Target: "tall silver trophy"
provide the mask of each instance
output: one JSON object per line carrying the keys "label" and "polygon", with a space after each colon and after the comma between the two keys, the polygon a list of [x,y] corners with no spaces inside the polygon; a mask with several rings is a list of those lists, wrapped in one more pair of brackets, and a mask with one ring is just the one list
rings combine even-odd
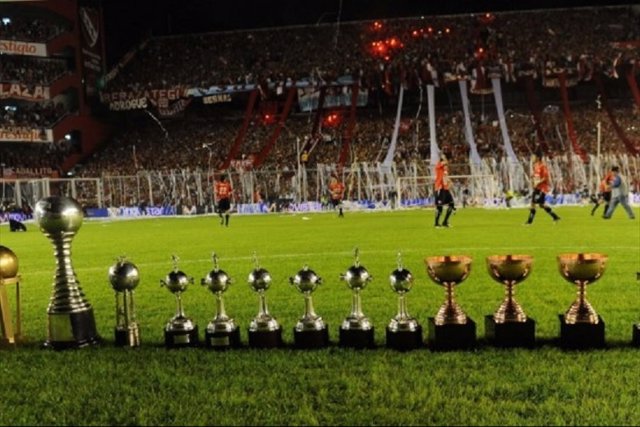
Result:
{"label": "tall silver trophy", "polygon": [[239,329],[232,318],[227,315],[224,306],[223,294],[228,288],[231,285],[232,281],[228,274],[219,268],[217,255],[212,252],[213,269],[205,278],[201,279],[201,285],[206,286],[216,296],[216,313],[214,317],[207,326],[205,336],[205,343],[207,347],[222,350],[241,346]]}
{"label": "tall silver trophy", "polygon": [[165,325],[164,332],[165,346],[169,348],[192,347],[197,346],[199,342],[198,327],[184,312],[182,300],[182,293],[186,291],[189,284],[195,283],[193,277],[189,277],[183,272],[178,269],[178,263],[179,259],[176,255],[172,255],[173,265],[173,269],[164,279],[160,281],[161,286],[165,286],[176,298],[176,313]]}
{"label": "tall silver trophy", "polygon": [[85,297],[71,263],[71,242],[84,221],[82,209],[78,202],[71,198],[54,196],[45,198],[37,202],[34,210],[35,218],[39,225],[40,229],[53,245],[56,262],[56,269],[53,286],[53,292],[47,309],[48,319],[48,336],[45,346],[57,349],[76,348],[98,343],[100,339],[97,332],[92,306]]}
{"label": "tall silver trophy", "polygon": [[422,346],[422,328],[418,321],[410,315],[407,308],[406,295],[412,288],[414,281],[414,277],[411,272],[404,267],[402,262],[401,253],[397,254],[397,268],[390,273],[389,280],[391,289],[398,294],[398,312],[394,318],[392,318],[386,329],[386,346],[398,350],[411,350]]}
{"label": "tall silver trophy", "polygon": [[121,346],[136,347],[140,345],[140,340],[139,327],[136,317],[134,299],[134,290],[138,286],[140,279],[139,271],[133,263],[126,261],[125,257],[120,257],[115,264],[110,267],[108,271],[108,277],[111,285],[115,292],[116,302],[116,324],[114,332],[116,346]]}
{"label": "tall silver trophy", "polygon": [[352,297],[351,312],[343,321],[339,329],[339,345],[344,347],[361,348],[373,348],[375,344],[374,341],[374,328],[368,317],[363,313],[360,293],[373,278],[364,266],[360,265],[359,253],[359,249],[355,247],[354,254],[354,264],[348,268],[346,272],[340,276],[341,280],[345,281],[352,292]]}
{"label": "tall silver trophy", "polygon": [[250,347],[263,348],[272,348],[282,346],[282,329],[275,317],[270,314],[267,305],[265,291],[269,288],[272,281],[272,277],[268,271],[260,266],[256,254],[254,253],[254,268],[248,276],[248,282],[251,287],[259,296],[259,307],[258,314],[251,321],[248,329],[249,343]]}
{"label": "tall silver trophy", "polygon": [[315,272],[305,265],[296,275],[290,278],[290,284],[294,286],[304,295],[305,309],[303,316],[299,319],[294,328],[294,344],[296,348],[309,349],[327,347],[329,344],[329,339],[328,326],[320,316],[316,314],[313,306],[311,293],[322,283],[322,279]]}

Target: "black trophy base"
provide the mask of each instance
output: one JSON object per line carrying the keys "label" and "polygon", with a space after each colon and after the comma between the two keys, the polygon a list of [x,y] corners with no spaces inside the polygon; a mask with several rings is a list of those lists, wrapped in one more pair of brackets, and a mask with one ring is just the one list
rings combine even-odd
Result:
{"label": "black trophy base", "polygon": [[277,348],[283,346],[282,333],[282,328],[277,329],[272,331],[248,331],[248,336],[249,346],[253,348],[260,348],[264,349],[269,348]]}
{"label": "black trophy base", "polygon": [[236,328],[229,332],[218,332],[214,333],[206,332],[205,335],[205,347],[220,350],[224,350],[233,348],[237,348],[241,346],[240,333],[240,328]]}
{"label": "black trophy base", "polygon": [[294,327],[294,344],[295,348],[302,349],[313,349],[324,348],[329,345],[329,336],[328,327],[325,326],[325,328],[321,330],[303,331],[297,331]]}
{"label": "black trophy base", "polygon": [[633,325],[633,332],[632,343],[635,347],[636,346],[640,347],[640,324],[637,324]]}
{"label": "black trophy base", "polygon": [[441,351],[452,350],[461,350],[474,348],[476,345],[476,324],[470,317],[465,324],[457,324],[435,325],[435,318],[430,317],[428,320],[429,326],[428,346],[432,349]]}
{"label": "black trophy base", "polygon": [[584,323],[568,324],[564,322],[564,315],[559,314],[560,326],[560,347],[567,349],[580,349],[601,348],[605,348],[605,324],[600,316],[598,316],[599,322],[595,324]]}
{"label": "black trophy base", "polygon": [[422,327],[419,325],[415,331],[401,331],[393,332],[387,326],[386,331],[386,347],[401,351],[407,351],[420,348],[423,344]]}
{"label": "black trophy base", "polygon": [[496,323],[492,314],[485,316],[485,335],[487,340],[492,346],[509,348],[515,347],[535,348],[535,320],[529,318],[524,322],[516,322]]}
{"label": "black trophy base", "polygon": [[199,344],[199,338],[198,329],[197,325],[193,330],[189,331],[164,331],[165,347],[171,348],[197,347]]}
{"label": "black trophy base", "polygon": [[50,348],[56,350],[61,350],[79,348],[100,344],[101,340],[97,332],[94,316],[92,308],[76,313],[48,313],[48,326],[49,334],[48,339],[43,345],[44,348]]}
{"label": "black trophy base", "polygon": [[355,330],[339,328],[339,347],[360,349],[375,348],[374,333],[374,328],[366,330]]}
{"label": "black trophy base", "polygon": [[114,330],[114,342],[115,346],[122,347],[138,347],[140,344],[139,329],[128,330],[124,330],[116,328]]}

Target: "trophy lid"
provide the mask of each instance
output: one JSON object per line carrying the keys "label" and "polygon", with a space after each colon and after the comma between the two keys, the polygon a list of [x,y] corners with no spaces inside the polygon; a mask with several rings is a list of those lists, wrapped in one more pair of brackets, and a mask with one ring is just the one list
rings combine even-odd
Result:
{"label": "trophy lid", "polygon": [[51,196],[42,199],[37,202],[34,209],[34,217],[43,231],[50,234],[64,232],[75,232],[80,228],[82,223],[84,214],[80,205],[76,200],[68,197]]}
{"label": "trophy lid", "polygon": [[18,270],[18,258],[12,250],[7,247],[0,245],[0,279],[10,279],[16,277]]}
{"label": "trophy lid", "polygon": [[218,258],[214,251],[212,254],[212,258],[214,266],[214,269],[211,271],[202,279],[201,284],[208,287],[211,292],[216,293],[220,293],[225,292],[228,288],[232,281],[228,274],[224,271],[219,268],[218,263]]}
{"label": "trophy lid", "polygon": [[315,272],[305,265],[303,269],[299,270],[295,276],[290,278],[290,283],[295,286],[300,292],[304,293],[308,292],[312,292],[321,284],[322,280]]}
{"label": "trophy lid", "polygon": [[412,274],[409,270],[405,269],[402,262],[401,254],[402,253],[398,252],[397,257],[397,268],[390,273],[389,279],[392,290],[398,293],[405,293],[409,291],[413,285],[414,278]]}
{"label": "trophy lid", "polygon": [[184,292],[187,288],[190,283],[193,283],[193,278],[189,277],[183,272],[179,270],[177,264],[179,259],[176,255],[172,255],[172,259],[174,264],[174,270],[167,275],[164,280],[161,280],[161,285],[165,286],[173,293]]}
{"label": "trophy lid", "polygon": [[359,251],[356,247],[354,253],[355,262],[345,273],[341,275],[341,279],[347,282],[350,289],[357,290],[363,289],[367,284],[369,282],[373,279],[365,267],[360,265],[359,256]]}
{"label": "trophy lid", "polygon": [[138,286],[140,279],[138,268],[133,263],[126,261],[124,257],[120,257],[115,264],[109,268],[108,273],[109,281],[114,290],[118,292],[132,290]]}

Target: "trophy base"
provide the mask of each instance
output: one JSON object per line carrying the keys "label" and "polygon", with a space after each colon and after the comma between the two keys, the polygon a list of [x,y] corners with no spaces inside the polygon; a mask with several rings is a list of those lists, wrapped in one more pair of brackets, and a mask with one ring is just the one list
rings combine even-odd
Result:
{"label": "trophy base", "polygon": [[640,324],[637,324],[633,325],[633,333],[632,344],[635,346],[639,346],[640,348]]}
{"label": "trophy base", "polygon": [[582,323],[570,324],[566,324],[564,320],[564,315],[559,314],[560,326],[560,346],[567,349],[605,348],[605,324],[600,316],[598,315],[599,323],[595,324]]}
{"label": "trophy base", "polygon": [[120,330],[116,328],[114,331],[114,342],[116,346],[121,347],[136,347],[140,346],[139,329],[127,330]]}
{"label": "trophy base", "polygon": [[467,317],[467,322],[464,324],[455,324],[435,325],[435,318],[429,317],[429,328],[428,345],[434,350],[456,350],[469,349],[476,346],[476,324],[471,318]]}
{"label": "trophy base", "polygon": [[196,325],[193,330],[189,331],[164,331],[165,347],[170,348],[197,347],[199,343],[198,327]]}
{"label": "trophy base", "polygon": [[282,327],[272,331],[248,331],[248,336],[249,346],[255,348],[275,348],[283,346],[282,333]]}
{"label": "trophy base", "polygon": [[43,347],[59,350],[79,348],[100,343],[101,339],[97,333],[94,316],[92,308],[76,313],[48,313],[48,339],[43,345]]}
{"label": "trophy base", "polygon": [[214,333],[206,332],[205,335],[205,343],[206,347],[218,350],[224,350],[232,348],[237,348],[241,346],[240,334],[240,330],[237,328],[229,332],[218,332]]}
{"label": "trophy base", "polygon": [[485,316],[485,334],[488,342],[497,347],[522,347],[531,348],[535,347],[535,319],[527,318],[526,322],[516,322],[496,323],[492,314]]}
{"label": "trophy base", "polygon": [[329,344],[329,335],[328,328],[325,324],[325,328],[320,330],[302,331],[297,331],[294,327],[294,346],[299,349],[314,349],[327,347]]}
{"label": "trophy base", "polygon": [[422,327],[419,325],[415,331],[404,331],[392,332],[387,326],[386,333],[386,347],[401,351],[407,351],[416,349],[422,347],[423,342],[422,331]]}
{"label": "trophy base", "polygon": [[355,330],[339,328],[339,347],[360,349],[371,348],[375,348],[374,335],[374,328],[366,330]]}

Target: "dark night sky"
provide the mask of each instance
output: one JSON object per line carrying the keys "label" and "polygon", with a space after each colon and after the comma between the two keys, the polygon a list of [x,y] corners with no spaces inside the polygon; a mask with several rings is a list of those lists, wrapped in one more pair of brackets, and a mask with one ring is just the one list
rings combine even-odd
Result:
{"label": "dark night sky", "polygon": [[[281,26],[336,22],[341,4],[341,21],[347,21],[443,14],[473,13],[491,11],[590,6],[608,4],[602,0],[326,0],[319,1],[304,0],[102,0],[107,36],[107,55],[109,63],[113,63],[128,50],[130,46],[150,31],[155,35],[162,35]],[[613,0],[614,4],[638,4],[637,0]]]}

